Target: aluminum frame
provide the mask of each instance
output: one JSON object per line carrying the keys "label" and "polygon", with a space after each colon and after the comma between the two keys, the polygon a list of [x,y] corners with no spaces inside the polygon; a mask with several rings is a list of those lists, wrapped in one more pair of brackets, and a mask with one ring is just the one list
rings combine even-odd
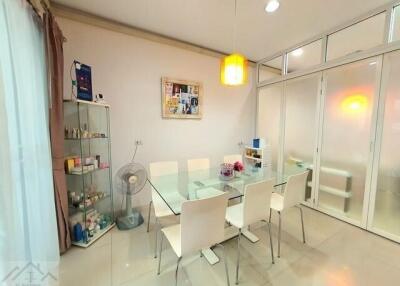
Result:
{"label": "aluminum frame", "polygon": [[[393,32],[394,8],[400,4],[400,0],[396,0],[388,4],[381,6],[362,15],[323,33],[308,39],[302,42],[262,59],[257,62],[257,87],[264,86],[275,82],[284,80],[323,70],[327,68],[336,66],[376,55],[383,54],[382,49],[400,49],[400,43],[392,43],[391,39]],[[328,36],[337,32],[345,29],[377,15],[382,13],[386,13],[384,36],[382,40],[382,44],[376,47],[363,51],[344,56],[330,61],[326,61],[328,42]],[[323,43],[321,51],[322,64],[299,71],[288,74],[286,71],[285,63],[282,63],[283,76],[260,82],[259,79],[259,66],[277,57],[282,56],[283,58],[287,58],[287,54],[294,50],[314,42],[321,39]]]}
{"label": "aluminum frame", "polygon": [[374,92],[373,105],[373,112],[371,117],[370,136],[370,146],[369,150],[367,170],[366,175],[364,196],[363,201],[362,218],[361,222],[363,228],[367,228],[367,223],[369,219],[368,215],[370,206],[370,195],[372,190],[371,185],[374,166],[375,148],[377,131],[377,123],[380,105],[381,89],[382,77],[383,59],[383,55],[379,55],[376,60],[376,84]]}
{"label": "aluminum frame", "polygon": [[[364,14],[350,21],[284,50],[274,54],[257,62],[257,114],[259,110],[259,102],[260,90],[274,84],[282,83],[281,121],[280,123],[279,142],[284,144],[286,101],[285,83],[292,79],[299,78],[314,74],[320,73],[320,88],[318,89],[316,123],[317,128],[314,155],[314,170],[312,188],[312,203],[302,202],[304,204],[329,215],[400,243],[400,236],[388,232],[374,227],[372,223],[374,217],[378,175],[382,138],[386,94],[384,94],[387,86],[387,75],[383,66],[385,54],[400,50],[400,41],[392,42],[394,23],[394,9],[400,5],[400,0],[396,0]],[[367,166],[362,215],[360,221],[346,217],[335,211],[319,207],[319,193],[318,189],[320,176],[321,158],[327,81],[326,76],[326,71],[333,68],[367,59],[376,57],[377,64],[376,71],[376,81],[370,131],[370,147]],[[381,45],[366,50],[341,57],[330,61],[326,60],[329,35],[340,31],[381,13],[386,13],[383,39]],[[322,39],[321,64],[287,74],[287,61],[289,52]],[[282,55],[282,76],[259,82],[258,71],[260,65]],[[279,169],[283,170],[283,164],[284,146],[279,146],[278,163]],[[258,115],[256,121],[258,125]]]}

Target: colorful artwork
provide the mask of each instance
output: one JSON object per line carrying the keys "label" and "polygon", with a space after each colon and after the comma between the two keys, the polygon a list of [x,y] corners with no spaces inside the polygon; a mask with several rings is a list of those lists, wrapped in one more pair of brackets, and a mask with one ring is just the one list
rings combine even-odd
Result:
{"label": "colorful artwork", "polygon": [[193,82],[189,81],[172,79],[168,78],[162,78],[162,114],[163,118],[176,118],[197,119],[201,119],[202,115],[202,84],[198,82]]}

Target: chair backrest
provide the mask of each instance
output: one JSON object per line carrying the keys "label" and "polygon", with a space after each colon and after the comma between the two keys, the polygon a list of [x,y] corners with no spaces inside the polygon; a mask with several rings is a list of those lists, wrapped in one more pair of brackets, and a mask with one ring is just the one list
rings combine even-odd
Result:
{"label": "chair backrest", "polygon": [[223,241],[224,237],[225,218],[228,201],[228,193],[223,193],[223,194],[209,198],[183,202],[180,220],[181,226],[181,248],[182,256],[203,249],[208,248]]}
{"label": "chair backrest", "polygon": [[154,162],[149,164],[150,177],[156,177],[166,175],[174,174],[178,173],[178,165],[177,161],[163,161],[159,162]]}
{"label": "chair backrest", "polygon": [[231,155],[225,155],[224,158],[224,163],[228,163],[233,164],[238,161],[242,163],[243,161],[242,155],[240,154],[233,154]]}
{"label": "chair backrest", "polygon": [[192,171],[202,170],[206,170],[210,168],[210,160],[207,158],[200,158],[198,159],[188,159],[187,162],[187,167],[189,172]]}
{"label": "chair backrest", "polygon": [[243,223],[245,227],[256,222],[267,219],[269,215],[269,211],[272,193],[274,190],[274,185],[275,179],[270,179],[270,180],[258,182],[253,184],[246,185],[244,192],[243,205]]}
{"label": "chair backrest", "polygon": [[[179,173],[178,172],[178,165],[177,161],[162,161],[160,162],[153,162],[149,164],[150,178],[150,179],[155,177],[171,175]],[[154,206],[154,208],[159,208],[160,205],[164,205],[163,199],[160,196],[152,187],[152,199]],[[171,178],[165,178],[165,184],[166,186],[170,185],[171,189],[175,191],[178,182],[178,178],[176,176],[176,178],[171,176]]]}
{"label": "chair backrest", "polygon": [[285,187],[284,194],[284,198],[283,207],[284,209],[292,207],[296,205],[297,205],[304,200],[305,195],[306,183],[309,171],[308,170],[304,172],[299,174],[293,175],[288,177],[287,183]]}

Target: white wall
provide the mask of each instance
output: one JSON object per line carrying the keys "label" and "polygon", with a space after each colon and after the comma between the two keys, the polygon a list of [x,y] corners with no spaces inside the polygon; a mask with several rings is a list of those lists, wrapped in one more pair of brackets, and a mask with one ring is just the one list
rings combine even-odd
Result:
{"label": "white wall", "polygon": [[[64,44],[65,74],[64,97],[71,97],[71,88],[69,72],[71,63],[75,59],[92,67],[93,93],[102,93],[111,107],[112,166],[114,174],[123,165],[129,162],[133,153],[135,140],[140,139],[145,144],[139,148],[135,161],[148,167],[148,162],[166,160],[178,160],[180,168],[186,168],[186,158],[209,157],[213,165],[218,165],[222,160],[223,155],[239,152],[238,141],[248,142],[254,135],[256,100],[253,79],[254,70],[250,71],[249,84],[244,87],[227,88],[219,83],[219,59],[212,57],[126,35],[61,18],[57,18],[61,28],[68,41]],[[203,118],[199,120],[167,120],[161,118],[161,76],[175,77],[180,79],[202,81],[204,88]],[[150,198],[149,187],[135,198],[135,205],[146,205]]]}

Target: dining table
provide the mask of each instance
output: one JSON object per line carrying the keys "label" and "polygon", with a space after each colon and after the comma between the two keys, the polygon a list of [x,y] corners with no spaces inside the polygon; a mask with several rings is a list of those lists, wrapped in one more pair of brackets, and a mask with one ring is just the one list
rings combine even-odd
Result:
{"label": "dining table", "polygon": [[[256,168],[248,169],[229,177],[221,176],[221,168],[210,168],[210,169],[191,171],[180,171],[177,173],[148,178],[148,180],[151,185],[164,201],[175,216],[180,216],[183,202],[189,200],[195,200],[207,198],[218,195],[222,193],[227,193],[230,203],[234,203],[235,199],[239,203],[244,195],[244,191],[247,185],[267,180],[274,180],[275,189],[279,192],[286,183],[289,176],[302,172],[303,168],[285,168],[286,172],[279,173],[270,169],[272,168]],[[202,253],[209,263],[213,265],[219,262],[219,258],[211,248],[202,250]],[[225,227],[225,237],[224,241],[228,240],[238,235],[238,230],[232,226]],[[242,234],[253,243],[257,242],[259,238],[247,228],[242,230]]]}

